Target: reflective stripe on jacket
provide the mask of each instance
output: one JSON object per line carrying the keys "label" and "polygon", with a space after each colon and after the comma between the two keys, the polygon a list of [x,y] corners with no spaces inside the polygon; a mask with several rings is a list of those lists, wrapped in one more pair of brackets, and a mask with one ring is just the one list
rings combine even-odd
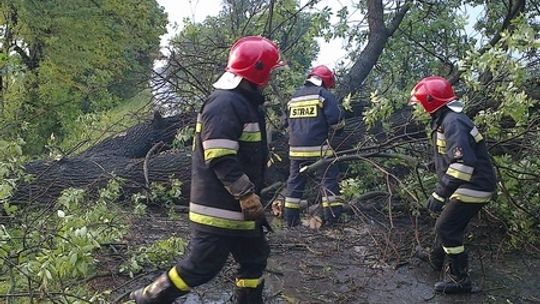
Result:
{"label": "reflective stripe on jacket", "polygon": [[264,115],[260,106],[263,101],[263,96],[258,91],[239,88],[232,90],[217,90],[208,97],[198,116],[193,146],[190,215],[189,216],[196,229],[228,235],[256,236],[260,233],[254,221],[245,221],[238,200],[233,196],[239,193],[260,192],[264,179],[264,172],[268,154],[265,127]]}
{"label": "reflective stripe on jacket", "polygon": [[331,129],[338,129],[344,127],[343,112],[334,95],[323,87],[314,84],[310,82],[306,82],[303,86],[296,91],[287,106],[287,117],[289,136],[289,157],[298,159],[309,158],[318,158],[326,156],[332,156],[333,152],[327,144],[328,134]]}
{"label": "reflective stripe on jacket", "polygon": [[467,203],[484,203],[490,200],[496,189],[496,177],[484,139],[472,121],[463,113],[456,113],[447,108],[443,108],[432,118],[432,139],[434,146],[434,156],[438,182],[435,193],[442,198],[451,198]]}

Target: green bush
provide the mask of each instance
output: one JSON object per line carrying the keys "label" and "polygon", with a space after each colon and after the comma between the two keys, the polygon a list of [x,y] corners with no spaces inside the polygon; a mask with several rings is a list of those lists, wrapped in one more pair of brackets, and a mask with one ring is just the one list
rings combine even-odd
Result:
{"label": "green bush", "polygon": [[[8,224],[0,226],[0,265],[2,281],[0,288],[1,292],[31,292],[39,291],[45,294],[50,293],[62,293],[68,287],[93,274],[99,262],[96,257],[102,244],[120,241],[126,231],[126,221],[115,203],[120,193],[119,182],[113,179],[108,186],[100,191],[99,198],[94,201],[88,199],[84,191],[77,189],[66,189],[56,202],[47,206],[26,206],[15,211],[12,215],[12,221]],[[92,296],[87,292],[80,292],[79,296]]]}
{"label": "green bush", "polygon": [[182,239],[173,235],[172,237],[163,240],[159,240],[148,246],[142,246],[132,252],[132,256],[120,267],[120,271],[127,273],[131,276],[142,271],[146,267],[157,268],[161,269],[165,267],[170,267],[177,258],[183,254],[186,247],[186,242]]}

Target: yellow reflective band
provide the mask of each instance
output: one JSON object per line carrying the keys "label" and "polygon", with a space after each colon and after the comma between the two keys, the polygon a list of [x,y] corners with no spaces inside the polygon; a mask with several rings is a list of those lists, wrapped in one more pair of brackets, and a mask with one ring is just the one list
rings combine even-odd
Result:
{"label": "yellow reflective band", "polygon": [[284,207],[287,208],[294,209],[298,209],[300,208],[300,204],[298,203],[285,202]]}
{"label": "yellow reflective band", "polygon": [[320,199],[324,202],[342,201],[342,197],[338,195],[325,195]]}
{"label": "yellow reflective band", "polygon": [[463,253],[464,251],[464,247],[462,244],[461,246],[453,247],[444,247],[443,245],[443,248],[446,254],[456,254]]}
{"label": "yellow reflective band", "polygon": [[442,130],[440,131],[438,130],[436,131],[437,139],[441,139],[442,141],[446,142],[445,139],[446,139],[443,131]]}
{"label": "yellow reflective band", "polygon": [[435,199],[443,203],[445,202],[445,199],[439,195],[435,192],[433,192],[432,195]]}
{"label": "yellow reflective band", "polygon": [[476,126],[475,126],[470,132],[471,135],[477,143],[483,140],[483,137],[479,132]]}
{"label": "yellow reflective band", "polygon": [[474,171],[474,167],[469,166],[464,164],[460,162],[454,162],[456,163],[452,163],[448,166],[454,168],[460,171],[465,173],[472,174]]}
{"label": "yellow reflective band", "polygon": [[244,124],[243,128],[243,132],[256,132],[260,131],[260,128],[259,123],[255,122],[251,123],[248,123]]}
{"label": "yellow reflective band", "polygon": [[301,198],[285,197],[285,201],[288,202],[295,203],[299,203],[303,200]]}
{"label": "yellow reflective band", "polygon": [[285,197],[284,207],[287,208],[294,209],[298,209],[300,208],[300,204],[302,200],[299,198]]}
{"label": "yellow reflective band", "polygon": [[301,101],[295,102],[290,102],[288,105],[289,108],[297,107],[310,106],[314,105],[322,108],[323,107],[323,103],[318,99],[314,99],[312,100]]}
{"label": "yellow reflective band", "polygon": [[436,141],[436,145],[442,147],[446,147],[446,141],[442,139],[437,139]]}
{"label": "yellow reflective band", "polygon": [[474,137],[474,138],[477,143],[483,140],[483,137],[479,132],[478,135]]}
{"label": "yellow reflective band", "polygon": [[242,212],[238,211],[227,210],[203,205],[191,202],[190,202],[189,206],[189,210],[195,213],[219,218],[227,219],[235,221],[244,221],[244,216]]}
{"label": "yellow reflective band", "polygon": [[324,208],[333,207],[339,207],[344,205],[343,203],[339,202],[323,202],[322,205]]}
{"label": "yellow reflective band", "polygon": [[446,143],[447,143],[445,138],[444,133],[438,132],[436,134],[436,142],[437,152],[440,154],[446,154]]}
{"label": "yellow reflective band", "polygon": [[202,224],[204,225],[227,229],[236,230],[254,230],[256,226],[254,221],[242,221],[225,219],[206,215],[198,214],[194,212],[190,211],[189,216],[190,220],[196,223]]}
{"label": "yellow reflective band", "polygon": [[168,276],[171,281],[178,290],[183,291],[188,291],[191,289],[190,288],[182,278],[181,278],[176,269],[176,267],[172,267],[168,273]]}
{"label": "yellow reflective band", "polygon": [[262,280],[261,278],[251,279],[238,279],[237,277],[236,282],[236,286],[242,288],[257,288],[260,284]]}
{"label": "yellow reflective band", "polygon": [[294,103],[307,100],[313,100],[313,99],[324,101],[324,98],[321,96],[317,94],[310,94],[312,95],[307,95],[303,96],[295,97],[290,100],[289,103]]}
{"label": "yellow reflective band", "polygon": [[453,193],[450,198],[453,199],[457,200],[464,203],[485,203],[490,201],[491,200],[491,196],[489,197],[476,197],[463,194],[459,193]]}
{"label": "yellow reflective band", "polygon": [[246,132],[244,131],[241,135],[239,139],[239,141],[250,142],[258,142],[262,141],[262,137],[261,132]]}
{"label": "yellow reflective band", "polygon": [[198,122],[196,124],[195,132],[200,133],[202,130],[202,123]]}
{"label": "yellow reflective band", "polygon": [[446,172],[446,174],[455,178],[466,181],[470,181],[472,177],[472,174],[462,172],[454,168],[450,167],[449,167]]}
{"label": "yellow reflective band", "polygon": [[238,150],[239,146],[238,141],[234,140],[226,139],[220,138],[222,139],[209,139],[205,140],[202,142],[203,146],[204,149],[219,148],[224,148]]}
{"label": "yellow reflective band", "polygon": [[493,194],[493,192],[489,192],[470,189],[464,188],[458,188],[451,196],[450,198],[453,199],[466,203],[485,203],[490,201],[491,197]]}
{"label": "yellow reflective band", "polygon": [[216,149],[205,149],[204,152],[204,157],[205,161],[220,157],[227,155],[233,155],[237,154],[237,151],[233,149],[214,148]]}
{"label": "yellow reflective band", "polygon": [[328,150],[322,151],[321,150],[317,151],[295,151],[291,150],[289,153],[289,156],[292,157],[316,157],[333,156],[333,154],[332,150]]}

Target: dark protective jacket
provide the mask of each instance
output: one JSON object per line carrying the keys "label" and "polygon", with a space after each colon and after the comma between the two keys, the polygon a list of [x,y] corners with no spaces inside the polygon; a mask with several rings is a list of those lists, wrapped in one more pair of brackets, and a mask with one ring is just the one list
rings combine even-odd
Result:
{"label": "dark protective jacket", "polygon": [[261,108],[264,98],[256,89],[252,90],[240,87],[233,90],[215,90],[208,98],[204,104],[198,116],[195,135],[193,144],[190,217],[195,229],[226,235],[257,236],[261,232],[259,225],[252,221],[245,221],[238,200],[242,196],[252,192],[259,193],[263,185],[265,168],[268,154],[264,115]]}
{"label": "dark protective jacket", "polygon": [[474,124],[466,114],[453,112],[450,108],[445,107],[435,113],[431,122],[435,165],[438,178],[438,184],[433,195],[441,199],[455,199],[467,203],[484,203],[489,201],[496,189],[496,177],[484,139]]}
{"label": "dark protective jacket", "polygon": [[315,158],[333,155],[327,141],[329,132],[333,130],[344,128],[343,112],[334,95],[322,86],[318,86],[308,81],[304,85],[295,92],[288,104],[288,113],[287,117],[289,137],[289,157],[292,159],[298,159]]}

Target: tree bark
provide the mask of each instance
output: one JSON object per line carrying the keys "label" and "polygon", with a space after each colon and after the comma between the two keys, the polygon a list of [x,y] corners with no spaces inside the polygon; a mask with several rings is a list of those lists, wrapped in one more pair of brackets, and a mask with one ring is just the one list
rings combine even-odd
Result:
{"label": "tree bark", "polygon": [[397,9],[397,12],[390,24],[389,28],[386,27],[384,20],[384,8],[382,0],[368,0],[368,25],[369,29],[368,42],[366,46],[355,61],[348,74],[344,75],[344,79],[336,89],[336,94],[339,100],[350,94],[355,95],[360,89],[361,85],[370,73],[384,49],[385,44],[398,27],[409,8],[410,3],[406,1],[405,5]]}
{"label": "tree bark", "polygon": [[[95,196],[98,190],[106,185],[113,178],[118,178],[122,181],[124,194],[126,198],[137,192],[149,191],[149,185],[155,182],[169,184],[171,177],[182,181],[183,202],[189,202],[189,190],[191,182],[191,150],[172,150],[171,145],[178,129],[194,125],[196,113],[188,113],[165,118],[156,114],[152,120],[136,125],[120,135],[108,138],[76,156],[67,157],[57,161],[45,160],[34,161],[25,165],[25,173],[33,175],[34,179],[26,183],[20,183],[11,200],[21,203],[28,202],[50,203],[57,199],[64,190],[71,187],[85,189],[90,196]],[[273,157],[274,162],[267,170],[266,185],[286,181],[289,173],[288,148],[288,138],[282,134],[276,134],[275,139],[271,147],[271,152],[280,157]],[[342,135],[332,137],[332,144],[335,149],[350,149],[361,140],[364,130],[361,118],[355,117],[347,120],[346,130]]]}
{"label": "tree bark", "polygon": [[[193,126],[196,118],[196,113],[182,114],[165,118],[156,113],[151,121],[144,122],[129,129],[123,134],[108,138],[76,156],[64,158],[58,161],[42,160],[27,163],[24,169],[25,173],[33,175],[34,179],[27,183],[20,183],[12,197],[13,202],[34,202],[47,203],[56,200],[63,190],[71,187],[85,189],[91,196],[96,194],[98,189],[104,187],[111,178],[120,178],[124,184],[124,194],[128,195],[148,189],[148,185],[154,182],[168,183],[170,178],[176,178],[183,182],[183,193],[189,193],[191,156],[188,152],[169,150],[178,130],[185,126]],[[156,155],[146,155],[158,143],[163,143],[163,151],[155,151]]]}

